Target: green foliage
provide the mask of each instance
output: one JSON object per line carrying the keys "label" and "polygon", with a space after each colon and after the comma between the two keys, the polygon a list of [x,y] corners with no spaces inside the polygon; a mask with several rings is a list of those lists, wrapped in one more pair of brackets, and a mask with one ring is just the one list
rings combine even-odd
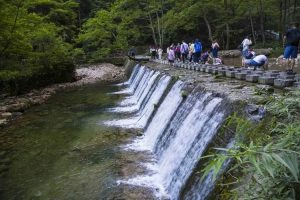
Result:
{"label": "green foliage", "polygon": [[181,92],[181,96],[184,98],[186,98],[189,94],[189,92],[185,90],[182,90]]}
{"label": "green foliage", "polygon": [[[71,56],[72,45],[65,41],[70,41],[74,34],[69,30],[74,30],[76,14],[75,10],[77,3],[70,1],[36,0],[34,1],[1,1],[0,4],[0,25],[1,29],[0,36],[0,88],[1,92],[7,92],[17,94],[24,91],[15,87],[17,85],[24,85],[25,83],[32,86],[41,86],[59,81],[70,80],[74,69]],[[37,80],[39,75],[48,81],[44,80],[39,83],[33,84],[27,82]],[[48,73],[48,77],[43,75]],[[31,88],[29,86],[26,91]]]}
{"label": "green foliage", "polygon": [[[232,161],[232,167],[225,173],[236,178],[231,182],[221,183],[221,187],[230,186],[229,193],[231,197],[237,197],[243,199],[296,199],[296,195],[298,190],[300,172],[299,168],[300,160],[300,136],[299,103],[300,95],[299,91],[289,93],[284,96],[272,98],[266,105],[269,114],[275,116],[266,119],[256,125],[252,124],[246,119],[241,118],[236,115],[231,116],[227,121],[225,127],[236,134],[236,142],[234,147],[230,149],[216,148],[217,152],[204,157],[201,159],[208,159],[206,167],[202,170],[204,178],[210,171],[214,172],[215,178],[220,171],[224,162],[230,158]],[[223,196],[228,196],[228,193],[224,192]]]}

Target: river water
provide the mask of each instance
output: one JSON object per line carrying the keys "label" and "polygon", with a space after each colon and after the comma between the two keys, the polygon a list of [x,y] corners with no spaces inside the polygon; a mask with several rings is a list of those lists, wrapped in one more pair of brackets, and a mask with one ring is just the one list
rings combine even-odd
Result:
{"label": "river water", "polygon": [[121,115],[105,111],[109,107],[113,107],[122,95],[110,95],[109,93],[116,91],[118,87],[96,84],[69,91],[59,93],[51,97],[46,104],[34,107],[30,109],[10,127],[1,130],[0,137],[0,199],[11,200],[19,200],[40,199],[44,200],[63,199],[81,200],[104,199],[119,199],[125,197],[129,199],[143,199],[143,194],[149,199],[151,195],[144,189],[120,187],[116,184],[118,180],[139,170],[134,161],[144,159],[145,154],[125,152],[119,147],[135,135],[133,130],[125,130],[120,128],[101,125],[101,121],[113,119],[117,119]]}

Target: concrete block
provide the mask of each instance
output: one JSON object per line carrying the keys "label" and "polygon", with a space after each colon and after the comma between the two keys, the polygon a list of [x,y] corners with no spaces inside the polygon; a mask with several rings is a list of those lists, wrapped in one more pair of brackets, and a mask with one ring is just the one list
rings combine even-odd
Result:
{"label": "concrete block", "polygon": [[293,86],[294,80],[292,79],[275,79],[274,82],[274,87],[282,88],[286,87],[290,87]]}
{"label": "concrete block", "polygon": [[279,76],[279,73],[265,72],[267,73],[262,74],[266,77],[275,77],[275,78]]}
{"label": "concrete block", "polygon": [[207,72],[208,70],[208,73],[212,73],[213,72],[213,68],[208,68]]}
{"label": "concrete block", "polygon": [[258,78],[261,76],[254,74],[247,74],[246,77],[246,81],[248,82],[257,83],[258,82]]}
{"label": "concrete block", "polygon": [[294,79],[295,77],[295,75],[290,75],[286,74],[284,75],[280,75],[276,78],[281,79]]}
{"label": "concrete block", "polygon": [[298,75],[294,77],[294,80],[298,82],[300,82],[300,76]]}
{"label": "concrete block", "polygon": [[300,81],[297,81],[293,83],[293,86],[299,88],[300,88]]}
{"label": "concrete block", "polygon": [[226,70],[222,69],[220,70],[218,70],[218,75],[225,76],[226,74]]}
{"label": "concrete block", "polygon": [[278,70],[270,70],[271,73],[280,73],[282,71]]}
{"label": "concrete block", "polygon": [[243,72],[239,72],[235,74],[235,78],[241,80],[245,80],[246,78],[247,73]]}
{"label": "concrete block", "polygon": [[225,73],[226,77],[233,78],[235,78],[235,75],[236,71],[226,71]]}
{"label": "concrete block", "polygon": [[213,68],[212,70],[212,74],[217,75],[218,73],[218,69],[217,68]]}
{"label": "concrete block", "polygon": [[258,78],[258,83],[268,85],[274,85],[274,81],[275,77],[270,77],[262,76]]}

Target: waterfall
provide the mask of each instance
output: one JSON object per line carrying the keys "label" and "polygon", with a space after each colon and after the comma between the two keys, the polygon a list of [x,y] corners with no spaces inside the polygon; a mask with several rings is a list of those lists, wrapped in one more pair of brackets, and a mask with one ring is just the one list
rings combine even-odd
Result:
{"label": "waterfall", "polygon": [[116,92],[112,93],[115,94],[133,94],[135,90],[143,76],[147,68],[143,66],[142,66],[138,69],[138,73],[134,76],[134,80],[133,78],[131,85],[130,83],[130,87],[126,88],[123,90]]}
{"label": "waterfall", "polygon": [[190,95],[188,96],[186,101],[184,103],[179,109],[172,120],[169,124],[168,128],[164,131],[164,134],[161,134],[157,140],[157,142],[155,146],[154,147],[154,151],[156,155],[161,155],[165,149],[169,146],[169,144],[176,135],[176,129],[177,131],[187,116],[191,111],[195,103],[199,100],[203,102],[211,95],[207,93],[196,93],[198,94]]}
{"label": "waterfall", "polygon": [[[213,177],[214,175],[212,171],[202,180],[201,181],[201,177],[197,177],[193,184],[192,183],[191,187],[186,194],[183,195],[182,199],[189,200],[203,200],[208,199],[215,187],[215,183],[217,179],[228,167],[231,161],[231,159],[227,159],[222,165],[221,169],[219,173],[216,177],[214,181]],[[226,149],[229,149],[233,147],[235,142],[236,141],[232,140],[226,145]]]}
{"label": "waterfall", "polygon": [[[123,91],[132,91],[131,95],[123,100],[113,111],[117,112],[121,111],[137,111],[131,117],[123,119],[104,122],[108,125],[117,126],[128,128],[144,128],[144,134],[130,144],[126,146],[128,150],[142,151],[147,150],[152,153],[155,159],[148,163],[144,163],[151,171],[147,174],[120,181],[122,183],[144,186],[153,188],[158,191],[158,195],[171,199],[178,199],[182,190],[198,163],[200,158],[208,147],[228,113],[228,108],[226,100],[211,93],[199,89],[195,89],[186,97],[182,97],[182,90],[187,83],[180,81],[176,81],[166,95],[164,94],[170,82],[171,77],[166,75],[162,75],[144,67],[137,67],[134,75],[129,78],[132,79]],[[207,178],[204,186],[203,193],[210,191],[214,184],[211,178]],[[195,190],[190,193],[200,193]],[[156,105],[158,107],[155,113],[154,112]],[[190,198],[194,195],[188,195]]]}
{"label": "waterfall", "polygon": [[150,124],[147,128],[144,134],[145,135],[143,138],[138,140],[133,144],[131,148],[135,149],[146,150],[146,149],[151,150],[153,149],[157,139],[163,132],[168,123],[180,104],[183,100],[183,97],[181,96],[181,92],[184,85],[185,84],[181,81],[177,81],[173,86],[172,88],[159,107],[157,112]]}
{"label": "waterfall", "polygon": [[125,119],[116,120],[104,122],[105,124],[114,126],[118,126],[126,128],[143,128],[146,126],[147,122],[150,117],[163,94],[167,87],[172,77],[164,75],[159,78],[159,79],[154,86],[154,89],[149,91],[147,95],[146,96],[144,105],[141,106],[141,108],[138,113],[136,113],[133,117]]}
{"label": "waterfall", "polygon": [[137,72],[138,72],[139,64],[138,64],[136,65],[135,65],[130,76],[130,78],[126,81],[122,83],[116,84],[116,86],[124,86],[132,84],[133,81],[135,77]]}
{"label": "waterfall", "polygon": [[122,107],[118,107],[111,109],[110,110],[110,111],[117,112],[134,112],[139,110],[142,104],[150,90],[154,87],[154,84],[156,80],[160,73],[158,72],[151,71],[145,73],[145,78],[142,79],[141,82],[136,90],[133,95],[125,99],[121,102],[118,104]]}

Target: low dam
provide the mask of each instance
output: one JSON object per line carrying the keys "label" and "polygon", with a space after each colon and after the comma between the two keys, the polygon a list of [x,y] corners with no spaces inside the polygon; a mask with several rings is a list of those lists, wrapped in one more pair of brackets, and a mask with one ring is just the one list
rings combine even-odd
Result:
{"label": "low dam", "polygon": [[[202,171],[204,164],[202,158],[213,147],[231,148],[234,143],[234,134],[219,132],[228,116],[237,111],[245,112],[245,106],[249,103],[258,103],[265,100],[256,95],[257,90],[269,90],[271,86],[265,86],[239,80],[226,80],[211,74],[198,72],[179,67],[175,68],[162,63],[148,62],[143,65],[131,62],[127,62],[126,66],[129,76],[125,82],[114,85],[95,84],[55,95],[45,105],[37,106],[25,113],[16,125],[4,129],[2,136],[8,140],[1,148],[1,154],[6,160],[1,159],[5,165],[1,172],[0,178],[2,183],[0,197],[4,199],[138,199],[168,199],[172,200],[183,199],[189,200],[193,199],[197,200],[213,198],[219,173],[214,180],[212,173],[201,179]],[[223,163],[221,173],[228,168],[231,160],[227,160]],[[253,114],[252,119],[259,121],[261,116]]]}

